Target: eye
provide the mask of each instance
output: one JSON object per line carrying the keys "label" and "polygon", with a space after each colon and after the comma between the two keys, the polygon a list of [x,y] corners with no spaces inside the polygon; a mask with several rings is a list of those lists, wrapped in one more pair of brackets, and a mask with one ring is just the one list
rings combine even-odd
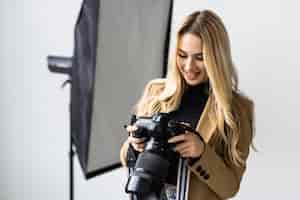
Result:
{"label": "eye", "polygon": [[187,56],[183,54],[180,54],[179,52],[178,56],[182,58],[186,58]]}
{"label": "eye", "polygon": [[197,57],[195,58],[199,61],[203,61],[203,57]]}

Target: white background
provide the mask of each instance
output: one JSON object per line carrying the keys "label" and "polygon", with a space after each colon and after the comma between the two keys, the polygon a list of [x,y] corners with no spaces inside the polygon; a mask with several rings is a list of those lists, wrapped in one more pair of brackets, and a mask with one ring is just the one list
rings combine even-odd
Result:
{"label": "white background", "polygon": [[[1,137],[0,144],[0,200],[39,200],[68,199],[68,164],[69,120],[68,116],[69,88],[61,89],[59,87],[66,77],[49,73],[46,63],[46,55],[51,54],[71,56],[73,49],[73,30],[80,6],[81,0],[56,0],[48,1],[28,0],[24,1],[8,0],[0,0],[0,7],[0,129]],[[193,0],[176,0],[174,10],[175,14],[172,29],[174,34],[180,20],[194,10],[210,8],[221,16],[228,30],[231,40],[233,58],[239,72],[241,89],[255,100],[256,106],[256,132],[255,143],[259,152],[251,151],[247,169],[239,193],[234,199],[250,200],[255,199],[297,199],[300,174],[299,148],[300,134],[298,111],[300,105],[299,84],[299,62],[300,29],[297,20],[300,16],[297,12],[300,5],[296,1],[264,0],[241,1]],[[76,158],[75,163],[75,199],[103,199],[114,200],[125,199],[124,186],[126,179],[125,169],[119,169],[107,174],[85,181]]]}

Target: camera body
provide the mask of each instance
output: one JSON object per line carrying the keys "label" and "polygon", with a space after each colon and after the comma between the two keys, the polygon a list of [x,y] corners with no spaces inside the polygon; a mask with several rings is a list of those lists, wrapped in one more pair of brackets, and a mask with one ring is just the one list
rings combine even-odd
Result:
{"label": "camera body", "polygon": [[139,154],[132,173],[129,176],[126,186],[125,191],[129,193],[140,195],[144,195],[150,193],[160,193],[162,186],[165,181],[168,174],[168,170],[170,163],[170,155],[173,151],[173,147],[177,144],[169,144],[168,139],[172,137],[180,134],[184,134],[186,130],[190,131],[195,132],[192,128],[188,126],[181,123],[177,122],[171,118],[169,113],[156,113],[150,117],[138,117],[134,125],[136,125],[138,129],[132,133],[133,137],[142,138],[146,138],[145,143],[145,150]]}
{"label": "camera body", "polygon": [[145,145],[145,151],[148,151],[162,155],[168,152],[167,151],[172,149],[173,144],[170,144],[167,142],[169,138],[184,133],[186,129],[185,125],[181,124],[170,118],[169,113],[156,113],[151,117],[139,117],[135,123],[138,128],[137,130],[133,132],[132,136],[138,138],[146,138]]}

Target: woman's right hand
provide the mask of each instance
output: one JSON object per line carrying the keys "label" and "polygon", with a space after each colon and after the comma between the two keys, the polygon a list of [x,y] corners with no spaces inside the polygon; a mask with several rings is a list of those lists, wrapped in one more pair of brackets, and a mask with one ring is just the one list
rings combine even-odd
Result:
{"label": "woman's right hand", "polygon": [[145,147],[145,138],[137,138],[132,136],[132,132],[136,131],[138,129],[137,126],[133,125],[128,125],[126,128],[126,129],[129,134],[127,141],[131,144],[134,149],[139,152],[143,152]]}

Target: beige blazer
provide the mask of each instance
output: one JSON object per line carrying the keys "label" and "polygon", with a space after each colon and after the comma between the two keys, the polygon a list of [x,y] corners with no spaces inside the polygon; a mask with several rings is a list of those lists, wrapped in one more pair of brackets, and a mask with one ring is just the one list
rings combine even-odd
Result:
{"label": "beige blazer", "polygon": [[[201,116],[198,122],[196,130],[199,132],[207,144],[205,150],[200,159],[193,163],[189,163],[188,166],[189,172],[187,184],[188,191],[187,200],[219,200],[231,198],[239,191],[240,184],[246,167],[238,167],[226,165],[223,157],[216,152],[209,142],[213,135],[217,133],[216,117],[209,112],[212,108],[212,96],[209,96]],[[238,143],[238,148],[244,157],[244,159],[247,159],[252,138],[253,130],[252,126],[253,122],[253,105],[252,101],[241,95],[235,93],[234,96],[239,107],[242,111],[240,115],[241,119],[241,128],[240,139]],[[151,82],[151,93],[155,94],[157,90],[161,91],[164,86],[164,79],[158,79]],[[126,158],[128,146],[128,142],[124,142],[120,152],[120,158],[123,166],[126,166]]]}

